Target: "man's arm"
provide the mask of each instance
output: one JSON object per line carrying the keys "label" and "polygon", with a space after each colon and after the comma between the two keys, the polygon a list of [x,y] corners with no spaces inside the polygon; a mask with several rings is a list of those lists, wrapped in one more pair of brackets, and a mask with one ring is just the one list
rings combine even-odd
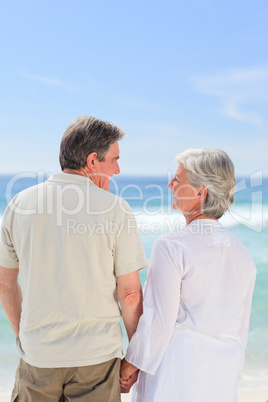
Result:
{"label": "man's arm", "polygon": [[[134,271],[134,272],[117,277],[117,291],[118,299],[120,303],[122,311],[123,320],[125,325],[129,341],[136,330],[138,323],[140,317],[143,311],[142,306],[142,301],[143,299],[141,286],[138,271]],[[131,377],[127,376],[128,380],[127,381],[120,379],[121,393],[128,393],[131,387],[137,380],[138,369],[136,367]],[[123,368],[125,363],[129,364],[123,360],[122,362]]]}
{"label": "man's arm", "polygon": [[19,269],[8,269],[0,266],[0,301],[3,310],[15,333],[15,334],[19,334],[19,330],[21,314],[22,295],[20,287],[17,280],[18,279]]}
{"label": "man's arm", "polygon": [[128,274],[122,275],[117,277],[117,295],[121,306],[123,319],[126,329],[129,341],[136,330],[138,323],[140,317],[142,313],[142,298],[143,300],[142,292],[142,288],[140,283],[139,274],[137,270]]}

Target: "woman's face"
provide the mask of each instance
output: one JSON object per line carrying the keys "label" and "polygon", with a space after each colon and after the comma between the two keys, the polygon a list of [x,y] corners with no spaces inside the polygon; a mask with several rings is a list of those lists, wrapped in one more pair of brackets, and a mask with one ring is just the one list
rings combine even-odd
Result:
{"label": "woman's face", "polygon": [[168,184],[168,188],[172,190],[173,198],[172,208],[181,212],[185,215],[188,215],[192,213],[200,210],[200,198],[198,195],[200,188],[193,187],[189,180],[187,176],[187,172],[182,164],[180,163],[174,177]]}

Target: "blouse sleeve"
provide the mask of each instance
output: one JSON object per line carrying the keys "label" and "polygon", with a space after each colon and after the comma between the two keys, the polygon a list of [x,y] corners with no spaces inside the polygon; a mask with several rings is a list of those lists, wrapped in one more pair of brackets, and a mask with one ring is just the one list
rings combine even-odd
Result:
{"label": "blouse sleeve", "polygon": [[179,262],[174,260],[169,242],[163,236],[155,242],[152,252],[148,272],[148,279],[146,284],[144,296],[143,313],[139,321],[137,329],[130,342],[126,355],[126,360],[141,370],[150,374],[154,374],[159,366],[172,335],[178,314],[180,301],[181,275],[179,266]]}
{"label": "blouse sleeve", "polygon": [[241,356],[241,360],[240,369],[244,369],[245,351],[246,347],[248,338],[249,327],[252,298],[255,284],[256,276],[256,272],[257,274],[256,268],[253,262],[252,263],[252,269],[253,273],[252,276],[246,296],[244,304],[244,312],[242,321],[238,332],[241,339],[242,346],[243,350],[243,352]]}

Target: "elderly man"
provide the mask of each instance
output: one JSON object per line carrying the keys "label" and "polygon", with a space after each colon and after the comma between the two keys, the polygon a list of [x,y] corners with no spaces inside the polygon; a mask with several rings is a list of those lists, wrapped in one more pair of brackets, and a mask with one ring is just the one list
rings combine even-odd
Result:
{"label": "elderly man", "polygon": [[[62,400],[71,401],[120,402],[119,370],[122,353],[122,342],[119,301],[129,340],[135,331],[142,309],[142,294],[138,270],[145,267],[147,263],[131,209],[125,201],[108,191],[111,176],[120,172],[118,163],[119,155],[118,141],[124,136],[124,132],[111,124],[89,116],[81,116],[70,123],[63,136],[60,149],[60,162],[63,173],[53,175],[44,183],[31,187],[16,195],[7,207],[2,220],[0,255],[0,296],[2,307],[17,336],[17,345],[21,359],[18,367],[12,401],[52,402]],[[19,273],[21,289],[17,281]]]}

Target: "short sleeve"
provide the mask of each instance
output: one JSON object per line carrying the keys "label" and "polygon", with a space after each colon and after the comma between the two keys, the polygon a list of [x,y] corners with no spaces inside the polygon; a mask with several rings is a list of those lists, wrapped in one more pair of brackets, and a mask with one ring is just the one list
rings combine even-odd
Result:
{"label": "short sleeve", "polygon": [[121,198],[120,209],[117,218],[117,227],[115,239],[114,252],[115,275],[118,276],[126,274],[147,267],[147,261],[142,243],[138,233],[138,229],[136,221],[132,211],[128,203]]}
{"label": "short sleeve", "polygon": [[10,207],[10,205],[8,205],[4,213],[2,222],[1,226],[0,241],[0,265],[6,268],[19,268],[19,261],[14,246],[11,233],[12,231],[11,227],[12,221],[12,214],[14,213]]}

